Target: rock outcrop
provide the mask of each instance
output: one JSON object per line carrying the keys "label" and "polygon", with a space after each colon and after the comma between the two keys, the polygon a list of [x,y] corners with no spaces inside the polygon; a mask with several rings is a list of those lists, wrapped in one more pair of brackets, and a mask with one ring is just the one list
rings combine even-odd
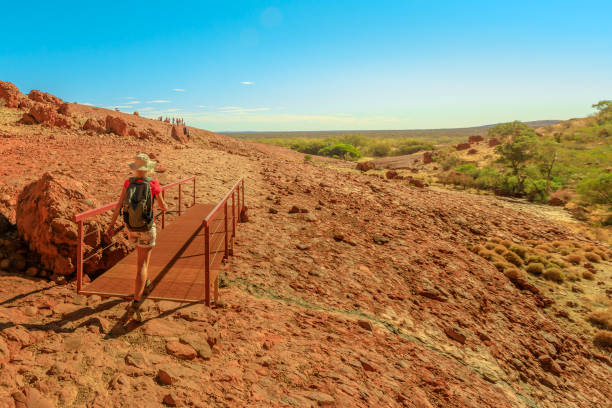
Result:
{"label": "rock outcrop", "polygon": [[482,141],[485,139],[480,135],[473,135],[469,137],[468,140],[469,143],[477,143]]}
{"label": "rock outcrop", "polygon": [[498,139],[494,138],[490,138],[488,142],[489,147],[494,147],[501,144],[501,143]]}
{"label": "rock outcrop", "polygon": [[[72,221],[74,214],[89,209],[95,205],[88,195],[84,184],[69,177],[45,173],[42,178],[26,186],[19,195],[16,213],[16,217],[19,235],[27,242],[30,249],[41,255],[41,264],[47,269],[58,275],[70,275],[75,271],[77,240],[77,224]],[[88,253],[99,247],[103,240],[102,234],[103,228],[101,221],[94,220],[86,222],[84,230],[86,235],[85,239],[84,252]],[[92,258],[84,264],[85,272],[94,272],[114,263],[127,253],[125,247],[118,245],[105,256],[114,258],[102,260],[101,254]]]}
{"label": "rock outcrop", "polygon": [[64,102],[59,98],[51,94],[46,92],[42,92],[38,90],[32,90],[28,95],[29,99],[33,100],[33,101],[45,104],[50,104],[54,105],[58,110]]}
{"label": "rock outcrop", "polygon": [[428,164],[433,162],[433,152],[424,152],[423,155],[423,162],[424,164]]}
{"label": "rock outcrop", "polygon": [[188,139],[184,130],[183,126],[174,125],[172,126],[171,135],[172,137],[182,143],[187,143]]}
{"label": "rock outcrop", "polygon": [[363,172],[365,172],[369,170],[373,170],[376,169],[376,166],[374,162],[372,161],[368,161],[366,162],[361,162],[357,163],[356,168],[357,169]]}
{"label": "rock outcrop", "polygon": [[102,119],[88,118],[84,124],[83,123],[82,129],[87,131],[91,131],[95,133],[105,133],[106,131],[105,123]]}
{"label": "rock outcrop", "polygon": [[470,148],[470,143],[461,143],[455,146],[457,151],[466,150]]}
{"label": "rock outcrop", "polygon": [[125,120],[121,118],[108,115],[105,121],[107,131],[112,132],[120,136],[128,136],[128,124]]}
{"label": "rock outcrop", "polygon": [[17,87],[13,84],[9,82],[0,81],[0,100],[4,101],[6,107],[11,108],[17,108],[21,101],[23,96]]}

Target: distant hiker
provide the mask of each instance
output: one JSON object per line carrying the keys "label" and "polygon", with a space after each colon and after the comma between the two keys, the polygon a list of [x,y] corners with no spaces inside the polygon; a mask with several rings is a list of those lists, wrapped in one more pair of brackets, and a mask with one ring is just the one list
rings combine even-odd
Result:
{"label": "distant hiker", "polygon": [[134,162],[129,164],[130,168],[134,171],[134,176],[125,181],[116,207],[113,214],[111,222],[106,231],[107,236],[112,236],[114,225],[121,209],[123,216],[124,222],[128,230],[129,241],[137,246],[137,272],[135,281],[134,300],[128,307],[128,317],[136,316],[136,320],[142,320],[139,308],[141,304],[143,294],[147,294],[150,289],[151,282],[147,279],[150,256],[156,240],[156,226],[153,211],[155,198],[161,211],[167,211],[167,206],[161,194],[162,189],[158,181],[149,176],[156,164],[145,154],[141,153],[136,155]]}

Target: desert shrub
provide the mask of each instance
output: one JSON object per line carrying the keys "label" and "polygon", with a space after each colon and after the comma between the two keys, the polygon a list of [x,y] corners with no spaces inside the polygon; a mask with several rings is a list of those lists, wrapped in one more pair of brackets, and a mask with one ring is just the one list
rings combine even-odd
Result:
{"label": "desert shrub", "polygon": [[536,246],[535,248],[542,251],[549,252],[553,251],[553,247],[549,244],[544,243]]}
{"label": "desert shrub", "polygon": [[512,264],[516,266],[521,267],[523,264],[523,262],[519,256],[515,253],[511,251],[508,251],[503,255],[506,260]]}
{"label": "desert shrub", "polygon": [[606,349],[612,349],[612,331],[604,330],[603,330],[596,333],[593,341],[595,346]]}
{"label": "desert shrub", "polygon": [[571,249],[566,247],[560,247],[559,249],[559,253],[564,256],[566,256],[570,254],[571,253]]}
{"label": "desert shrub", "polygon": [[507,248],[502,245],[497,245],[496,247],[495,245],[494,252],[496,252],[496,253],[501,255],[507,252]]}
{"label": "desert shrub", "polygon": [[594,311],[588,315],[587,320],[592,324],[603,329],[608,330],[612,330],[612,308],[607,308],[609,309]]}
{"label": "desert shrub", "polygon": [[494,259],[495,255],[495,253],[491,251],[487,250],[483,250],[479,252],[479,255],[483,258],[489,261],[491,261]]}
{"label": "desert shrub", "polygon": [[527,254],[527,250],[525,247],[518,245],[513,245],[508,249],[511,251],[515,253],[521,257],[524,260]]}
{"label": "desert shrub", "polygon": [[589,261],[594,263],[598,263],[602,260],[600,256],[593,252],[586,252],[584,255],[585,258]]}
{"label": "desert shrub", "polygon": [[351,145],[347,144],[338,143],[338,144],[327,146],[319,150],[317,154],[321,156],[334,157],[341,158],[347,160],[354,160],[360,158],[361,154],[358,149]]}
{"label": "desert shrub", "polygon": [[506,248],[510,248],[513,244],[511,241],[507,240],[503,240],[499,242],[501,243],[500,244],[506,247]]}
{"label": "desert shrub", "polygon": [[503,271],[504,275],[510,280],[512,281],[516,281],[518,279],[522,279],[523,277],[522,271],[516,268],[512,267],[513,268],[508,268]]}
{"label": "desert shrub", "polygon": [[394,154],[401,155],[407,155],[415,153],[421,151],[426,151],[435,150],[434,146],[430,144],[421,142],[416,140],[403,140],[398,146]]}
{"label": "desert shrub", "polygon": [[563,269],[569,267],[569,265],[561,259],[554,257],[550,259],[550,263],[551,263]]}
{"label": "desert shrub", "polygon": [[575,253],[567,256],[565,259],[569,262],[575,265],[579,265],[582,261],[583,259],[581,254]]}
{"label": "desert shrub", "polygon": [[308,154],[307,153],[304,157],[304,161],[307,162],[312,162],[312,155]]}
{"label": "desert shrub", "polygon": [[574,270],[569,270],[566,275],[568,280],[572,282],[580,281],[581,279],[580,271]]}
{"label": "desert shrub", "polygon": [[562,272],[559,268],[553,268],[555,267],[547,269],[546,269],[543,274],[544,278],[555,282],[560,283],[564,281],[564,276]]}
{"label": "desert shrub", "polygon": [[380,141],[382,142],[376,142],[370,146],[368,150],[371,156],[380,157],[388,156],[391,151],[391,147],[388,143],[384,142]]}
{"label": "desert shrub", "polygon": [[564,245],[564,242],[562,241],[553,241],[551,244],[553,247],[558,248]]}
{"label": "desert shrub", "polygon": [[462,161],[459,157],[454,154],[449,154],[440,159],[439,163],[444,171],[447,171],[451,169],[456,167],[462,163]]}
{"label": "desert shrub", "polygon": [[606,253],[602,250],[598,250],[600,249],[593,251],[603,260],[607,260],[608,258]]}
{"label": "desert shrub", "polygon": [[595,276],[592,272],[588,271],[583,271],[582,273],[582,277],[585,279],[590,280],[594,280],[595,278]]}
{"label": "desert shrub", "polygon": [[523,243],[531,247],[535,247],[539,242],[535,240],[527,240]]}
{"label": "desert shrub", "polygon": [[498,244],[502,241],[499,238],[495,237],[494,237],[490,239],[490,243],[491,242]]}
{"label": "desert shrub", "polygon": [[548,263],[548,261],[543,257],[539,255],[532,255],[528,257],[526,261],[527,264],[536,263],[540,263],[544,265],[545,267]]}
{"label": "desert shrub", "polygon": [[529,273],[536,275],[540,275],[544,272],[545,268],[545,266],[541,263],[531,263],[527,265],[526,270]]}
{"label": "desert shrub", "polygon": [[612,207],[612,173],[601,172],[599,175],[586,178],[580,182],[577,189],[582,199],[592,204],[603,204]]}
{"label": "desert shrub", "polygon": [[494,243],[490,242],[486,244],[485,247],[486,248],[490,250],[493,250],[497,245]]}

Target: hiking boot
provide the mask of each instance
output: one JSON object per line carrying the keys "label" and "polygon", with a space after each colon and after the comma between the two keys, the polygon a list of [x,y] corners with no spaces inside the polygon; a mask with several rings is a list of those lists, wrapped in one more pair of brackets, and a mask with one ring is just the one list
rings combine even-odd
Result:
{"label": "hiking boot", "polygon": [[128,320],[130,317],[139,322],[143,321],[142,314],[142,313],[140,309],[142,302],[138,301],[132,301],[128,306],[127,312],[128,316]]}

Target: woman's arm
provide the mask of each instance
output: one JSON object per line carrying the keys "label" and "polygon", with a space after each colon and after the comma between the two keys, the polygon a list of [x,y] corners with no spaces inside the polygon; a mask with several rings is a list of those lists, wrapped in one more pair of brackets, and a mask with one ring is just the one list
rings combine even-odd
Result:
{"label": "woman's arm", "polygon": [[123,187],[116,207],[115,207],[111,221],[108,227],[107,226],[106,235],[112,238],[113,228],[119,214],[119,212],[124,200],[126,191],[126,187]]}
{"label": "woman's arm", "polygon": [[156,195],[158,205],[161,210],[161,211],[165,212],[168,211],[166,202],[165,201],[161,193]]}

